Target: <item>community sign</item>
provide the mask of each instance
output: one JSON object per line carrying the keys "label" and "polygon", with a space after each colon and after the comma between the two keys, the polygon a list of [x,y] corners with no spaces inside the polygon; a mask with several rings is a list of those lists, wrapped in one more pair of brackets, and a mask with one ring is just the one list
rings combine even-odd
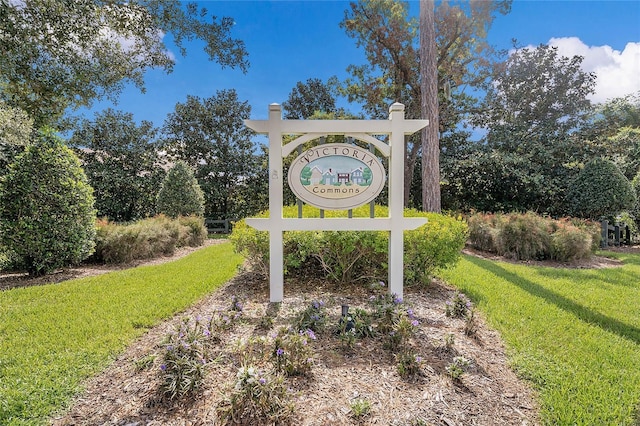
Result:
{"label": "community sign", "polygon": [[288,178],[289,186],[297,197],[306,203],[322,209],[333,210],[340,210],[351,209],[367,203],[375,199],[383,189],[386,179],[386,175],[384,167],[378,158],[371,152],[356,145],[346,144],[322,144],[306,151],[296,158],[289,169]]}

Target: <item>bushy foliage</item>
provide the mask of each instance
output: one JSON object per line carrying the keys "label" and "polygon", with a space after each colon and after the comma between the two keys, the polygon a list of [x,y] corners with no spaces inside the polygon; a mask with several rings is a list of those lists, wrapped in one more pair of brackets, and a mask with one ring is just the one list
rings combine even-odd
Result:
{"label": "bushy foliage", "polygon": [[623,175],[614,163],[609,160],[601,158],[597,158],[589,162],[570,185],[567,196],[567,205],[572,214],[579,217],[597,220],[603,217],[612,217],[622,211],[634,208],[637,201],[636,194],[627,178]]}
{"label": "bushy foliage", "polygon": [[469,217],[468,221],[469,225],[470,244],[477,249],[494,253],[519,260],[535,260],[552,259],[560,261],[570,261],[588,258],[598,249],[600,241],[600,231],[599,224],[581,219],[568,219],[554,220],[529,212],[525,214],[516,213],[500,215],[486,214],[475,214]]}
{"label": "bushy foliage", "polygon": [[[388,233],[372,231],[297,231],[284,233],[284,257],[285,269],[288,274],[308,274],[315,273],[333,281],[344,283],[386,276],[388,259]],[[431,213],[425,213],[407,209],[404,216],[411,217],[423,216],[428,218],[427,224],[415,230],[405,232],[405,251],[404,268],[405,282],[409,284],[425,283],[436,270],[453,265],[458,259],[467,237],[467,225],[462,219]],[[267,232],[260,232],[246,225],[245,221],[239,221],[234,227],[231,237],[237,251],[245,253],[257,270],[266,274],[268,270],[269,238]],[[364,206],[353,210],[353,217],[369,217],[369,206]],[[306,205],[303,209],[303,217],[318,217],[318,210]],[[285,217],[297,217],[297,206],[284,207],[283,213]],[[381,206],[375,206],[375,217],[388,217],[388,208]],[[337,211],[325,211],[325,218],[345,217],[347,212]],[[259,217],[267,217],[269,212],[263,212]]]}
{"label": "bushy foliage", "polygon": [[178,161],[168,172],[163,182],[157,197],[157,211],[170,217],[187,216],[192,215],[199,216],[203,216],[204,212],[204,195],[192,171],[184,161]]}
{"label": "bushy foliage", "polygon": [[7,174],[0,184],[0,234],[1,244],[15,254],[21,265],[32,275],[46,274],[58,268],[79,263],[93,252],[94,246],[96,212],[91,188],[77,158],[50,129],[41,133],[38,140],[21,154],[10,167]]}
{"label": "bushy foliage", "polygon": [[200,217],[180,217],[176,219],[171,219],[163,215],[152,218],[146,219],[127,225],[121,225],[102,220],[98,221],[97,228],[96,248],[95,259],[107,263],[125,263],[140,259],[144,259],[173,254],[176,248],[186,246],[196,247],[202,245],[207,236],[207,231],[204,225],[204,219]]}
{"label": "bushy foliage", "polygon": [[548,220],[531,212],[523,214],[511,214],[507,216],[501,224],[500,231],[498,235],[498,249],[499,253],[517,260],[544,259],[549,251],[550,245],[550,232]]}
{"label": "bushy foliage", "polygon": [[497,229],[499,228],[498,224],[502,218],[502,216],[498,214],[487,214],[477,213],[468,217],[467,221],[469,229],[469,236],[468,241],[471,246],[479,250],[487,252],[496,253],[497,251]]}

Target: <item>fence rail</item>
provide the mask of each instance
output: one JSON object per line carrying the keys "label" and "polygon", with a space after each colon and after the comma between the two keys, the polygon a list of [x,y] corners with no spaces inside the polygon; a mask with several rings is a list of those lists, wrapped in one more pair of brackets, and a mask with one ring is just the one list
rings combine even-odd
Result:
{"label": "fence rail", "polygon": [[205,225],[207,228],[209,234],[214,234],[218,233],[227,234],[231,232],[233,224],[236,220],[232,219],[218,220],[210,219],[206,218],[205,221]]}
{"label": "fence rail", "polygon": [[624,224],[611,225],[604,219],[601,223],[601,248],[605,248],[609,246],[631,245],[631,233],[628,225]]}

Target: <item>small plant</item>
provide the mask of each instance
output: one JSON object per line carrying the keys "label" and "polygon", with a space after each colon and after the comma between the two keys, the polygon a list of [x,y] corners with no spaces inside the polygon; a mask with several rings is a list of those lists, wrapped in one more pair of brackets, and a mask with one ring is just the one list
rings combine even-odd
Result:
{"label": "small plant", "polygon": [[446,366],[446,370],[451,378],[455,381],[460,380],[461,376],[465,373],[466,369],[472,362],[466,358],[462,356],[456,356],[449,365]]}
{"label": "small plant", "polygon": [[385,334],[383,341],[383,347],[393,352],[404,352],[408,350],[408,346],[411,338],[415,332],[416,327],[420,324],[416,319],[411,320],[406,314],[402,314],[397,322],[393,325],[392,330]]}
{"label": "small plant", "polygon": [[230,311],[235,312],[242,312],[243,310],[243,302],[241,299],[234,295],[233,297],[232,295],[231,302]]}
{"label": "small plant", "polygon": [[467,318],[468,313],[472,306],[471,302],[464,294],[457,292],[452,299],[446,302],[446,316],[456,318]]}
{"label": "small plant", "polygon": [[317,339],[312,329],[298,332],[290,332],[285,329],[281,329],[274,339],[274,344],[271,358],[277,371],[288,376],[305,375],[309,374],[313,365],[313,352],[308,341]]}
{"label": "small plant", "polygon": [[371,413],[371,403],[365,398],[357,398],[351,402],[350,406],[351,416],[355,419],[361,419],[367,416]]}
{"label": "small plant", "polygon": [[145,356],[137,359],[133,361],[135,369],[136,372],[140,372],[146,370],[148,370],[153,364],[157,356],[156,354],[149,354]]}
{"label": "small plant", "polygon": [[473,337],[477,335],[478,328],[475,317],[475,309],[470,309],[467,313],[465,320],[464,329],[464,333],[466,336]]}
{"label": "small plant", "polygon": [[236,322],[237,322],[241,319],[243,314],[241,310],[231,310],[229,311],[219,311],[214,314],[209,321],[208,327],[210,331],[218,333],[230,330]]}
{"label": "small plant", "polygon": [[223,402],[218,409],[223,424],[242,424],[246,425],[261,424],[285,424],[292,416],[294,408],[288,397],[287,389],[281,376],[273,376],[264,373],[256,367],[244,365],[237,371],[236,380],[229,399]]}
{"label": "small plant", "polygon": [[347,330],[346,327],[340,330],[338,334],[338,338],[340,339],[343,349],[348,351],[352,350],[357,340],[357,336],[356,332],[354,328]]}
{"label": "small plant", "polygon": [[315,332],[321,332],[325,326],[327,317],[325,303],[322,301],[313,301],[310,306],[299,314],[295,322],[295,327],[299,330],[311,330]]}
{"label": "small plant", "polygon": [[399,353],[398,358],[397,371],[400,376],[405,379],[412,379],[417,377],[422,374],[422,369],[424,362],[422,357],[410,351]]}
{"label": "small plant", "polygon": [[212,343],[216,341],[212,336],[210,329],[197,318],[193,323],[186,317],[175,330],[168,335],[164,342],[164,351],[160,368],[162,381],[161,388],[164,394],[171,399],[179,398],[194,392],[202,385]]}
{"label": "small plant", "polygon": [[448,333],[445,337],[444,342],[445,340],[445,350],[450,353],[453,349],[455,342],[455,335],[452,333]]}

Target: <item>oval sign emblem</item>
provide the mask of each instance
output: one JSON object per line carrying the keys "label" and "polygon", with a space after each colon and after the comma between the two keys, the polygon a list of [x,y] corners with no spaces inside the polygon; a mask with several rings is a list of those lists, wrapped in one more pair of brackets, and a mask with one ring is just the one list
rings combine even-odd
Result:
{"label": "oval sign emblem", "polygon": [[288,181],[290,187],[297,197],[306,203],[322,209],[335,210],[351,209],[367,203],[375,199],[383,189],[386,179],[386,172],[380,160],[372,153],[358,146],[349,144],[325,144],[314,147],[303,153],[294,160],[288,172]]}

